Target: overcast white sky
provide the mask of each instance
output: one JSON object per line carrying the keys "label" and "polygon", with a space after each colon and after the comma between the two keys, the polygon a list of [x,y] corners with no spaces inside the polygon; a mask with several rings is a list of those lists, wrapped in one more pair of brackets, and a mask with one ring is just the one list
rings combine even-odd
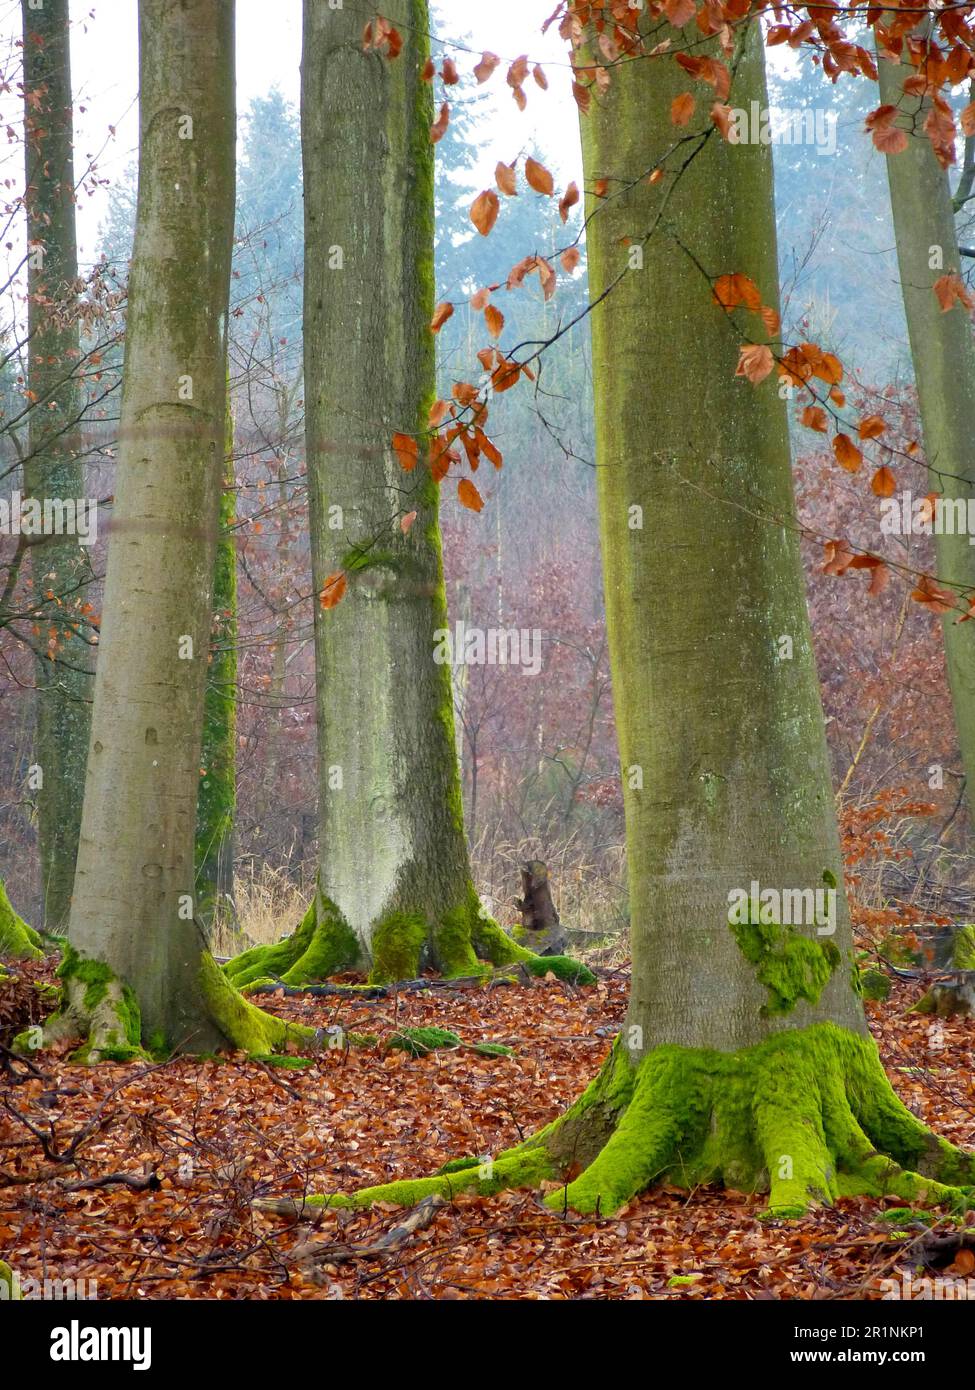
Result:
{"label": "overcast white sky", "polygon": [[[519,114],[500,69],[487,85],[495,107],[480,156],[485,184],[493,182],[493,171],[499,157],[509,161],[521,150],[541,149],[562,183],[581,176],[576,110],[569,89],[566,51],[554,28],[543,39],[540,28],[554,7],[554,0],[491,0],[490,4],[472,5],[469,0],[441,0],[435,33],[477,50],[476,54],[454,53],[459,70],[469,72],[482,49],[489,49],[508,61],[524,53],[546,65],[551,87],[544,93],[530,79],[526,85],[527,111]],[[96,158],[101,177],[116,178],[135,155],[137,140],[137,0],[72,0],[72,59],[76,106],[76,170],[80,173],[83,159]],[[301,0],[237,0],[237,69],[238,111],[244,111],[252,98],[276,85],[297,105],[301,38]],[[99,195],[79,205],[79,257],[83,263],[95,256],[99,221],[104,213],[104,197]],[[4,23],[20,30],[19,4],[0,5]]]}

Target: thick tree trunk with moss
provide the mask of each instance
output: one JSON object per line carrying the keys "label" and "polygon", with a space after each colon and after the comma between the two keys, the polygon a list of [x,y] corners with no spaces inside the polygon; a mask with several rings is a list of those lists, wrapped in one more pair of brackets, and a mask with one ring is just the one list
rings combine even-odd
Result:
{"label": "thick tree trunk with moss", "polygon": [[71,944],[61,965],[62,1008],[45,1026],[45,1039],[78,1038],[84,1059],[126,1057],[144,1047],[204,1051],[225,1040],[262,1052],[280,1043],[288,1029],[238,996],[205,950],[194,901],[194,842],[215,554],[225,453],[227,316],[234,209],[234,8],[224,0],[141,0],[139,8],[140,94],[140,168],[135,243],[130,281],[116,501],[108,564],[79,857],[70,925]]}
{"label": "thick tree trunk with moss", "polygon": [[[429,326],[434,306],[432,92],[420,74],[429,54],[429,15],[426,0],[394,0],[382,13],[402,34],[402,52],[392,60],[362,47],[362,13],[305,0],[302,68],[302,133],[305,215],[304,340],[306,426],[313,574],[318,593],[338,570],[348,574],[348,592],[336,608],[315,610],[320,811],[318,900],[300,930],[284,945],[249,952],[231,964],[230,977],[242,984],[272,974],[296,985],[351,967],[366,967],[375,981],[412,977],[426,962],[453,976],[474,973],[481,957],[497,964],[537,961],[487,917],[474,890],[465,837],[455,742],[450,666],[434,662],[435,630],[447,628],[436,484],[428,468],[426,434],[435,385],[434,339]],[[421,455],[414,472],[403,472],[389,445],[394,432],[416,436]],[[575,963],[549,959],[545,969],[575,971]],[[399,521],[411,512],[416,518],[405,534]]]}
{"label": "thick tree trunk with moss", "polygon": [[[903,152],[886,158],[899,271],[912,356],[922,432],[931,490],[942,494],[946,504],[957,498],[969,507],[975,485],[975,339],[969,314],[959,302],[944,313],[932,286],[948,273],[960,274],[960,258],[948,173],[940,167],[923,127],[931,101],[903,93],[903,82],[918,70],[905,62],[893,63],[878,55],[880,100],[900,108],[897,124],[907,133],[908,145]],[[958,624],[959,611],[942,615],[947,669],[970,818],[975,826],[975,635],[968,624]],[[938,579],[961,593],[975,592],[975,549],[964,526],[955,534],[936,534],[935,543]]]}
{"label": "thick tree trunk with moss", "polygon": [[[39,500],[80,501],[84,495],[83,449],[78,426],[81,396],[75,375],[80,358],[78,320],[75,314],[77,266],[68,0],[47,0],[42,8],[22,0],[25,108],[26,209],[28,245],[28,385],[33,398],[24,468],[24,494]],[[89,625],[82,612],[91,575],[88,554],[75,535],[50,533],[30,546],[36,621],[42,636],[35,663],[36,703],[33,759],[40,772],[36,800],[45,929],[59,933],[66,929],[76,862],[90,724],[93,664]]]}
{"label": "thick tree trunk with moss", "polygon": [[[594,1083],[562,1118],[492,1162],[461,1159],[433,1178],[386,1185],[338,1199],[356,1205],[562,1179],[546,1199],[551,1207],[609,1214],[654,1182],[770,1191],[770,1211],[789,1216],[843,1193],[892,1192],[908,1200],[963,1200],[961,1186],[975,1182],[975,1161],[932,1136],[894,1095],[864,1021],[842,887],[819,921],[773,920],[765,890],[814,893],[841,881],[842,869],[822,716],[795,530],[785,407],[771,379],[756,387],[734,375],[742,331],[714,304],[709,276],[738,272],[752,277],[770,307],[778,302],[770,148],[727,144],[712,129],[682,173],[649,185],[646,176],[674,145],[671,102],[689,83],[676,64],[636,58],[614,66],[608,91],[582,120],[585,184],[607,180],[607,198],[590,197],[588,239],[601,534],[614,694],[625,794],[633,966],[630,1005],[624,1028]],[[731,106],[767,105],[760,31],[754,22],[736,56]],[[643,267],[633,268],[629,248],[643,245]],[[744,894],[745,921],[731,910]],[[655,20],[652,44],[667,37]]]}
{"label": "thick tree trunk with moss", "polygon": [[198,794],[196,836],[196,898],[198,919],[206,930],[234,920],[233,897],[234,839],[236,801],[237,576],[234,532],[235,510],[232,415],[228,409],[226,466],[220,508],[220,528],[214,568],[213,615],[205,697],[201,771]]}

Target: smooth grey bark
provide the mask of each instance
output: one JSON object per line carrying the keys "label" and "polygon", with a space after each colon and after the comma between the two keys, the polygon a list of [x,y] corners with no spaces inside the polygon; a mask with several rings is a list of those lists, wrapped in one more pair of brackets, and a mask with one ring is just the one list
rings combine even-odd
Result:
{"label": "smooth grey bark", "polygon": [[[447,626],[438,517],[438,489],[430,476],[424,446],[415,472],[403,472],[389,445],[395,432],[424,435],[435,386],[434,341],[429,326],[433,310],[433,201],[432,94],[419,75],[429,51],[426,0],[394,0],[382,12],[403,34],[403,50],[395,60],[362,48],[362,13],[305,0],[302,69],[302,121],[306,246],[304,329],[306,423],[313,571],[317,592],[341,568],[351,575],[347,595],[334,610],[316,610],[320,816],[320,890],[353,930],[365,962],[374,963],[373,935],[378,924],[399,911],[424,919],[432,934],[447,912],[466,902],[471,889],[455,753],[450,668],[433,662],[434,630]],[[397,523],[410,510],[418,514],[406,536]],[[462,965],[476,965],[468,947]]]}
{"label": "smooth grey bark", "polygon": [[[917,71],[907,63],[887,61],[878,53],[879,90],[882,102],[900,107],[897,124],[908,133],[908,147],[886,159],[900,279],[914,370],[922,434],[931,490],[941,493],[946,503],[959,498],[969,508],[975,483],[975,341],[969,314],[959,302],[944,313],[932,287],[945,274],[961,272],[953,203],[947,171],[941,168],[923,127],[930,101],[903,93],[903,81]],[[946,662],[971,824],[975,825],[975,632],[969,623],[958,624],[959,610],[941,615]],[[935,534],[937,578],[960,593],[975,592],[975,549],[964,526],[957,534]]]}
{"label": "smooth grey bark", "polygon": [[224,462],[227,319],[235,186],[234,6],[224,0],[139,0],[140,167],[134,252],[129,286],[119,459],[78,866],[70,926],[72,943],[83,956],[99,959],[134,990],[141,1012],[143,1037],[160,1033],[173,1045],[199,1051],[218,1043],[222,1034],[211,1020],[201,986],[202,940],[192,916],[195,829],[215,553]]}
{"label": "smooth grey bark", "polygon": [[[46,0],[40,9],[22,0],[25,109],[26,209],[28,246],[28,385],[34,400],[28,419],[28,446],[23,465],[25,497],[78,501],[84,496],[85,474],[79,424],[81,394],[75,374],[80,360],[78,319],[75,313],[77,266],[68,0]],[[93,654],[82,609],[91,572],[88,555],[75,535],[50,533],[30,545],[38,649],[34,665],[36,689],[33,761],[42,773],[36,796],[44,928],[55,933],[66,928],[76,863],[91,712]]]}
{"label": "smooth grey bark", "polygon": [[[745,331],[763,340],[757,316],[732,322],[713,301],[708,277],[737,271],[752,278],[769,307],[779,303],[771,151],[760,144],[728,145],[712,130],[682,172],[650,186],[645,175],[666,157],[674,138],[669,105],[690,84],[675,63],[624,61],[581,124],[586,186],[607,178],[613,197],[588,199],[588,242],[600,519],[609,644],[625,803],[633,969],[628,1022],[640,1030],[636,1056],[666,1042],[731,1051],[757,1043],[773,1032],[828,1020],[864,1032],[862,1008],[851,986],[852,945],[822,713],[796,532],[785,405],[772,378],[756,386],[734,374]],[[789,1011],[767,1015],[768,993],[729,925],[729,893],[762,889],[827,890],[824,874],[838,886],[836,933],[820,936],[812,923],[798,929],[810,943],[836,946],[840,961],[815,1003],[799,998]],[[766,103],[763,45],[755,23],[737,66],[730,104]],[[629,269],[630,244],[643,244],[643,269]],[[623,270],[623,278],[601,303],[598,299]]]}

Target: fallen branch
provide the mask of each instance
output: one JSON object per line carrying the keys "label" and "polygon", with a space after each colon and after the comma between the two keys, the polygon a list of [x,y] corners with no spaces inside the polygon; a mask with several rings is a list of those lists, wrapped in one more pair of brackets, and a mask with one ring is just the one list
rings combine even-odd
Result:
{"label": "fallen branch", "polygon": [[443,1197],[433,1194],[417,1204],[403,1221],[371,1242],[353,1245],[341,1242],[307,1240],[294,1247],[290,1253],[292,1259],[302,1264],[327,1263],[336,1263],[379,1256],[399,1251],[414,1235],[432,1222],[438,1209],[448,1204]]}

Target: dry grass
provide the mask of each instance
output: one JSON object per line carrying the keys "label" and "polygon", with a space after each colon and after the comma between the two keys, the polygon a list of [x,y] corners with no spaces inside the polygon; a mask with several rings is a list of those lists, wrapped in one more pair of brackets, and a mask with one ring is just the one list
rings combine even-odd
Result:
{"label": "dry grass", "polygon": [[271,944],[290,934],[299,923],[307,908],[309,895],[307,890],[302,890],[284,870],[251,861],[235,876],[234,893],[237,917],[236,926],[230,921],[216,923],[211,933],[211,949],[216,956],[231,956],[254,945]]}

